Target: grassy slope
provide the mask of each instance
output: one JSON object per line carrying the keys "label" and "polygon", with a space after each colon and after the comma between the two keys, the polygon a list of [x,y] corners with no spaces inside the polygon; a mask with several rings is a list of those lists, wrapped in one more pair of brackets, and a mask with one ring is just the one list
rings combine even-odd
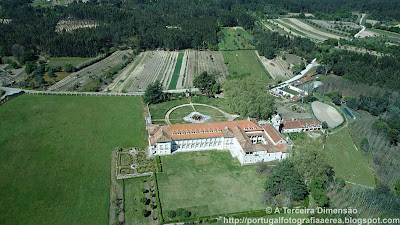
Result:
{"label": "grassy slope", "polygon": [[374,186],[374,176],[373,172],[369,166],[367,161],[362,154],[362,152],[356,149],[354,144],[351,138],[347,127],[346,127],[333,134],[329,135],[327,139],[325,148],[328,161],[334,168],[337,177],[341,177],[348,181],[370,186]]}
{"label": "grassy slope", "polygon": [[1,129],[0,140],[0,189],[3,194],[0,200],[0,205],[8,207],[0,207],[0,224],[104,224],[108,222],[110,175],[110,152],[114,147],[142,146],[146,145],[143,119],[142,119],[140,98],[122,97],[91,97],[69,96],[37,96],[23,95],[6,103],[0,107],[0,125]]}
{"label": "grassy slope", "polygon": [[232,77],[239,76],[246,74],[250,74],[254,76],[262,78],[266,82],[271,82],[273,81],[269,74],[259,60],[257,56],[253,50],[242,50],[240,51],[223,51],[224,60],[227,64],[228,69],[229,73]]}
{"label": "grassy slope", "polygon": [[48,63],[49,66],[52,67],[60,66],[63,67],[68,64],[70,64],[74,66],[75,67],[82,63],[91,59],[92,58],[69,57],[55,57],[50,59]]}
{"label": "grassy slope", "polygon": [[261,209],[265,207],[261,202],[260,197],[263,191],[263,186],[264,180],[262,176],[255,173],[253,166],[247,166],[241,167],[237,159],[232,157],[229,152],[211,151],[183,153],[162,157],[163,172],[158,174],[158,180],[161,204],[163,211],[174,210],[181,207],[191,211],[193,217],[219,214],[224,213]]}
{"label": "grassy slope", "polygon": [[[227,28],[222,28],[221,32],[223,35],[223,40],[217,44],[220,50],[229,50],[250,49],[254,49],[254,46],[248,43],[249,41],[253,40],[253,36],[250,34],[245,30],[241,28],[237,28],[237,29],[229,27],[225,27]],[[233,44],[235,40],[237,44]]]}
{"label": "grassy slope", "polygon": [[[194,108],[195,106],[196,111],[201,113],[205,115],[211,116],[211,118],[208,122],[226,121],[226,119],[224,115],[220,112],[219,111],[209,107],[205,106],[196,106],[195,104]],[[170,119],[173,124],[176,124],[187,123],[182,119],[186,116],[193,112],[193,108],[190,106],[187,106],[176,109],[170,115]]]}
{"label": "grassy slope", "polygon": [[179,77],[180,69],[181,71],[182,62],[184,54],[183,52],[179,52],[177,60],[173,74],[171,80],[170,84],[168,89],[176,89],[177,82]]}

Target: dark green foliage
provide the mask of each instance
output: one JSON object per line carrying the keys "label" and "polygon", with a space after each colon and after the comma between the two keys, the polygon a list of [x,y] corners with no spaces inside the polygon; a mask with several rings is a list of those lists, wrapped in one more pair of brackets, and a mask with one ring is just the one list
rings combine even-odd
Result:
{"label": "dark green foliage", "polygon": [[143,94],[143,99],[145,102],[146,103],[150,103],[154,104],[158,103],[162,101],[164,95],[162,90],[163,90],[161,83],[157,80],[152,84],[149,85],[146,90],[144,96]]}
{"label": "dark green foliage", "polygon": [[327,123],[328,122],[324,121],[322,123],[322,128],[324,129],[328,129],[329,128]]}
{"label": "dark green foliage", "polygon": [[30,74],[37,69],[37,68],[36,64],[31,62],[32,63],[28,63],[25,67],[25,72],[28,74]]}
{"label": "dark green foliage", "polygon": [[343,178],[339,177],[338,177],[334,179],[335,183],[339,185],[339,187],[344,187],[346,184],[345,180]]}
{"label": "dark green foliage", "polygon": [[326,188],[323,186],[325,186],[323,181],[319,179],[315,179],[310,185],[311,194],[316,201],[319,207],[324,207],[328,206],[329,202],[327,195],[327,191],[323,188]]}
{"label": "dark green foliage", "polygon": [[284,160],[277,165],[273,171],[268,177],[265,186],[267,191],[271,192],[271,195],[275,196],[283,192],[290,192],[293,200],[296,201],[303,200],[307,195],[307,189],[305,184],[304,184],[300,175],[295,168],[293,163],[288,160]]}
{"label": "dark green foliage", "polygon": [[[216,80],[215,75],[211,74],[209,74],[205,71],[195,77],[193,82],[194,86],[200,89],[201,90],[205,90],[212,91],[215,84],[216,84]],[[215,89],[217,89],[216,87]]]}
{"label": "dark green foliage", "polygon": [[274,98],[265,91],[265,84],[261,79],[250,76],[248,76],[240,80],[236,79],[225,82],[224,87],[224,91],[226,100],[228,105],[236,112],[245,117],[249,116],[250,117],[267,119],[274,112],[275,106]]}
{"label": "dark green foliage", "polygon": [[171,211],[167,211],[167,216],[170,218],[175,218],[177,214],[176,213],[174,210],[169,210]]}
{"label": "dark green foliage", "polygon": [[333,92],[326,94],[326,95],[331,98],[333,103],[336,105],[341,105],[341,102],[342,94],[338,92]]}
{"label": "dark green foliage", "polygon": [[369,150],[369,146],[370,148],[369,144],[368,139],[364,137],[365,138],[361,139],[360,146],[363,151],[363,152],[367,153]]}
{"label": "dark green foliage", "polygon": [[74,72],[75,70],[76,69],[72,66],[74,65],[68,64],[64,67],[64,72]]}
{"label": "dark green foliage", "polygon": [[397,180],[395,185],[395,189],[394,187],[397,196],[400,197],[400,180]]}

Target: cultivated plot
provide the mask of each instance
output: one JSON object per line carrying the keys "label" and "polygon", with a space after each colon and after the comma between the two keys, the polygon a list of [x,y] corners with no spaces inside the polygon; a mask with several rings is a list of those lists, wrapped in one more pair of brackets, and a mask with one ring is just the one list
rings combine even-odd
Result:
{"label": "cultivated plot", "polygon": [[143,53],[125,71],[115,83],[119,83],[112,86],[110,90],[119,92],[121,91],[128,92],[145,91],[148,85],[157,80],[161,82],[165,90],[170,89],[180,89],[193,87],[193,81],[195,76],[204,71],[217,75],[217,79],[219,82],[223,82],[228,74],[228,71],[225,65],[221,52],[215,51],[204,51],[187,50],[183,51],[150,51]]}
{"label": "cultivated plot", "polygon": [[[293,77],[294,76],[291,70],[289,69],[291,68],[296,64],[301,62],[301,58],[295,55],[284,55],[288,58],[290,56],[290,60],[283,60],[282,56],[278,56],[273,59],[268,59],[264,56],[260,56],[256,50],[256,53],[260,60],[263,65],[268,72],[274,80],[276,80],[289,79]],[[291,63],[291,61],[294,61],[298,63]]]}
{"label": "cultivated plot", "polygon": [[253,36],[241,27],[226,27],[221,29],[221,30],[218,34],[219,39],[219,43],[218,44],[219,50],[231,50],[250,49],[254,49],[254,46],[251,44],[253,40]]}
{"label": "cultivated plot", "polygon": [[332,128],[336,127],[343,123],[344,120],[341,114],[333,107],[325,103],[319,102],[320,101],[315,101],[311,104],[313,112],[317,119],[322,122],[326,121],[328,125],[331,129]]}
{"label": "cultivated plot", "polygon": [[67,91],[68,89],[75,88],[83,87],[91,82],[97,78],[102,76],[119,64],[123,63],[123,58],[132,53],[129,49],[124,51],[116,51],[110,56],[99,62],[93,64],[93,65],[83,68],[83,69],[73,73],[55,84],[49,87],[48,90],[53,91]]}

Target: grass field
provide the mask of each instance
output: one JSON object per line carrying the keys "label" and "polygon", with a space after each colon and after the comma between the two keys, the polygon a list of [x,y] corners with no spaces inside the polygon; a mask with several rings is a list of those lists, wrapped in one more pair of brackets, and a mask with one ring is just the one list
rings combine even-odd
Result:
{"label": "grass field", "polygon": [[375,186],[374,177],[373,172],[369,166],[367,161],[362,154],[362,152],[356,148],[350,136],[349,131],[347,127],[345,127],[335,133],[328,136],[326,142],[325,150],[328,158],[328,161],[334,168],[335,173],[337,177],[341,177],[348,181],[369,186]]}
{"label": "grass field", "polygon": [[219,108],[224,111],[228,113],[234,113],[227,103],[226,104],[226,100],[221,98],[210,98],[202,96],[198,97],[193,96],[191,99],[193,103],[197,103],[211,105]]}
{"label": "grass field", "polygon": [[224,58],[228,68],[229,73],[231,77],[239,77],[243,76],[247,74],[261,78],[267,82],[272,82],[272,79],[259,60],[254,50],[242,50],[240,51],[223,51]]}
{"label": "grass field", "polygon": [[132,224],[151,224],[152,219],[153,215],[146,218],[142,215],[142,211],[145,207],[143,203],[139,200],[146,195],[141,191],[144,186],[142,181],[150,177],[142,177],[138,178],[128,179],[124,180],[125,206],[125,224],[129,225]]}
{"label": "grass field", "polygon": [[163,119],[165,118],[165,114],[172,108],[176,106],[184,104],[188,104],[189,102],[187,98],[183,98],[179,100],[167,101],[162,103],[156,104],[150,104],[150,112],[153,120],[154,119]]}
{"label": "grass field", "polygon": [[55,58],[50,58],[48,64],[51,67],[55,67],[59,66],[63,67],[66,65],[70,64],[74,66],[75,67],[82,63],[91,59],[91,58],[70,57],[53,57]]}
{"label": "grass field", "polygon": [[170,82],[168,90],[169,89],[176,89],[177,82],[179,77],[182,64],[182,62],[184,54],[183,52],[179,52],[177,60],[172,77]]}
{"label": "grass field", "polygon": [[[202,106],[194,105],[196,111],[201,113],[205,115],[211,116],[211,118],[208,122],[226,121],[226,119],[224,115],[220,112],[219,111],[212,108],[206,106]],[[176,109],[170,115],[170,119],[171,123],[176,124],[187,123],[182,119],[186,116],[193,112],[193,108],[190,106],[187,106]]]}
{"label": "grass field", "polygon": [[203,216],[252,210],[261,209],[265,208],[261,201],[261,196],[265,180],[262,175],[255,174],[254,166],[246,166],[242,167],[237,159],[232,157],[229,152],[215,151],[204,151],[202,152],[181,153],[162,157],[163,172],[157,174],[161,204],[163,212],[179,208],[183,208],[192,212],[192,217]]}
{"label": "grass field", "polygon": [[0,199],[0,224],[108,224],[108,219],[110,191],[110,162],[111,150],[116,147],[145,146],[147,143],[145,139],[144,121],[142,117],[142,106],[140,98],[121,97],[43,96],[23,95],[9,101],[0,107],[0,124],[1,128],[0,139],[0,188],[2,195]]}
{"label": "grass field", "polygon": [[240,27],[224,27],[226,28],[222,28],[219,34],[220,36],[220,41],[218,44],[219,50],[231,50],[250,49],[254,49],[254,46],[249,43],[253,41],[253,36],[247,32],[247,31]]}

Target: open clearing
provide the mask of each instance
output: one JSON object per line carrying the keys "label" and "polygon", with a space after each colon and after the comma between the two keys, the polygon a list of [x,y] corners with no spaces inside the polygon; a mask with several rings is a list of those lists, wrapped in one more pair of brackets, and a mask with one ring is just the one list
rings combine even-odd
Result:
{"label": "open clearing", "polygon": [[223,51],[223,55],[228,68],[229,73],[231,77],[241,77],[249,74],[257,77],[261,78],[267,82],[271,82],[272,81],[271,77],[266,70],[263,65],[259,60],[255,51],[253,50],[241,50],[239,51]]}
{"label": "open clearing", "polygon": [[357,150],[349,134],[348,127],[345,127],[340,130],[328,136],[326,141],[325,148],[326,154],[328,161],[334,169],[336,177],[340,177],[348,181],[364,185],[371,186],[375,186],[374,176],[371,168],[369,167],[368,162],[364,157],[361,151]]}
{"label": "open clearing", "polygon": [[59,66],[63,67],[69,64],[70,64],[75,67],[84,62],[88,61],[93,58],[70,57],[51,57],[48,62],[48,66],[53,67],[53,68]]}
{"label": "open clearing", "polygon": [[253,40],[253,36],[241,27],[225,27],[221,29],[221,30],[218,34],[219,38],[219,42],[218,44],[219,50],[233,50],[250,49],[254,49],[255,47],[251,44]]}
{"label": "open clearing", "polygon": [[195,76],[202,72],[206,71],[210,73],[216,74],[219,82],[223,82],[228,74],[228,71],[224,63],[224,59],[221,53],[217,51],[205,51],[185,50],[184,52],[170,51],[151,51],[145,52],[138,56],[135,63],[129,68],[133,68],[127,71],[124,76],[121,76],[117,81],[122,83],[110,89],[118,92],[122,91],[127,92],[145,91],[148,85],[159,79],[165,89],[179,89],[193,87],[193,80]]}
{"label": "open clearing", "polygon": [[315,101],[311,104],[313,112],[317,119],[322,122],[326,121],[328,125],[331,129],[332,128],[339,126],[344,120],[340,113],[333,107],[325,103],[319,102],[320,101]]}
{"label": "open clearing", "polygon": [[192,212],[192,217],[203,216],[263,209],[265,208],[261,201],[261,196],[265,180],[263,176],[256,173],[253,166],[241,166],[237,159],[232,157],[230,153],[226,151],[204,151],[200,152],[180,153],[168,156],[161,157],[163,172],[157,173],[159,190],[161,204],[164,215],[166,211],[181,208],[187,209]]}
{"label": "open clearing", "polygon": [[110,194],[110,163],[111,151],[116,147],[147,146],[142,109],[141,99],[132,97],[59,96],[41,96],[25,94],[7,102],[0,107],[0,122],[1,126],[0,143],[0,188],[3,194],[0,200],[0,211],[1,215],[0,224],[108,224],[108,218]]}
{"label": "open clearing", "polygon": [[124,51],[116,51],[110,56],[100,61],[73,73],[55,84],[48,88],[48,90],[53,91],[66,91],[70,89],[77,89],[83,87],[87,85],[97,78],[102,76],[115,67],[124,62],[123,57],[131,54],[131,50],[126,50]]}

